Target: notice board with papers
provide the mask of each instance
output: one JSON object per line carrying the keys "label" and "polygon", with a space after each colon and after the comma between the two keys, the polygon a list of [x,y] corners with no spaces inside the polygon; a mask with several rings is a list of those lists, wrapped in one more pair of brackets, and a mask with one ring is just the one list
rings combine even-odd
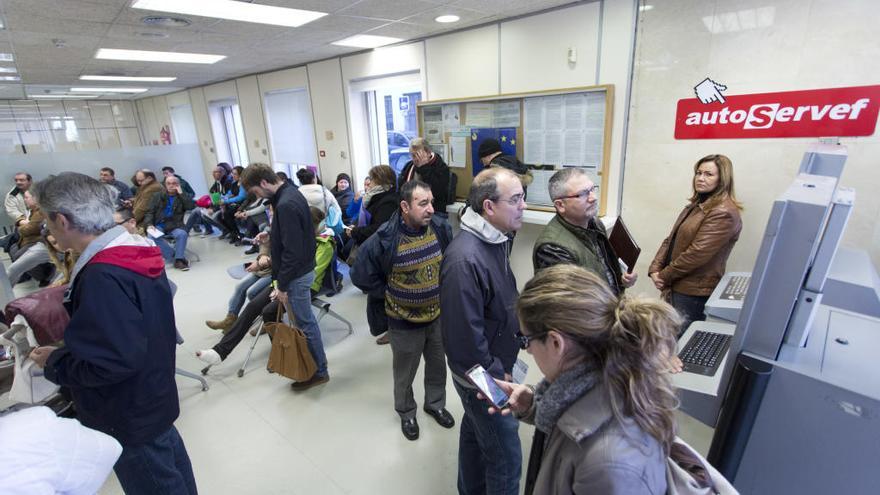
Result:
{"label": "notice board with papers", "polygon": [[475,175],[483,168],[478,159],[477,150],[482,140],[491,137],[498,140],[504,154],[514,154],[523,162],[529,165],[532,181],[527,193],[527,208],[552,211],[552,201],[547,190],[548,179],[558,170],[569,167],[583,168],[598,187],[599,214],[604,216],[612,122],[613,85],[593,86],[492,96],[418,102],[417,107],[419,135],[427,140],[433,148],[446,150],[446,162],[458,177],[456,196],[460,199],[466,196]]}

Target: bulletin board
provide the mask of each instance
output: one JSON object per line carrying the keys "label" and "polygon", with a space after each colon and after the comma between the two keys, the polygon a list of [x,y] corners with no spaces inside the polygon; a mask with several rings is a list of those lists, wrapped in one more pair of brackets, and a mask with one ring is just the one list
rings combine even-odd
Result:
{"label": "bulletin board", "polygon": [[503,153],[516,156],[529,166],[534,181],[528,188],[527,209],[554,211],[547,189],[549,178],[558,170],[569,167],[583,168],[598,187],[599,215],[605,215],[606,195],[612,124],[613,84],[565,89],[446,100],[420,101],[417,105],[419,135],[427,140],[435,152],[441,155],[458,178],[456,196],[460,199],[466,197],[474,176],[483,169],[476,150],[484,138],[492,137],[498,140]]}

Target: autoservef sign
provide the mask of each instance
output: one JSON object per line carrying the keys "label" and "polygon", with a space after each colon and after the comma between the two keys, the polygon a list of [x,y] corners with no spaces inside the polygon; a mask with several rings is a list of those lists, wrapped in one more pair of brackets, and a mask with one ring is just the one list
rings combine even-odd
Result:
{"label": "autoservef sign", "polygon": [[868,136],[874,133],[880,108],[880,85],[727,96],[722,94],[725,86],[706,79],[695,87],[696,98],[678,100],[675,127],[675,139],[717,139]]}

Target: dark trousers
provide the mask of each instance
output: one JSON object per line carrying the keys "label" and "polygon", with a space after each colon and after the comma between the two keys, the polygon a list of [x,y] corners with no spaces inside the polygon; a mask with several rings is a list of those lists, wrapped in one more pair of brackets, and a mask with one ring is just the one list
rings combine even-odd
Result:
{"label": "dark trousers", "polygon": [[276,317],[278,305],[277,301],[270,301],[270,295],[273,287],[269,285],[261,291],[245,305],[234,324],[230,329],[213,348],[220,356],[224,360],[242,340],[251,326],[258,316],[262,314],[264,323],[276,321]]}
{"label": "dark trousers", "polygon": [[222,213],[220,217],[221,223],[226,231],[230,232],[230,236],[233,238],[240,238],[240,231],[234,214],[238,211],[239,204],[233,203],[231,204],[224,205]]}
{"label": "dark trousers", "polygon": [[462,401],[464,412],[460,428],[458,467],[458,490],[460,495],[518,495],[522,466],[521,446],[518,431],[519,421],[511,415],[488,414],[489,403],[478,398],[476,389],[465,388],[457,382],[453,384]]}
{"label": "dark trousers", "polygon": [[414,398],[412,385],[423,354],[425,361],[425,371],[424,382],[425,392],[424,407],[434,410],[445,408],[446,364],[441,332],[438,319],[423,328],[413,329],[395,329],[393,323],[389,324],[390,343],[392,354],[395,409],[403,420],[415,418],[417,410],[417,404]]}
{"label": "dark trousers", "polygon": [[183,441],[175,427],[172,427],[148,443],[132,446],[124,446],[120,457],[114,466],[114,470],[126,495],[197,495],[197,489],[190,461]]}
{"label": "dark trousers", "polygon": [[679,313],[683,319],[682,325],[679,331],[678,337],[680,338],[689,326],[692,321],[703,321],[706,319],[705,314],[705,305],[708,300],[708,296],[695,296],[678,293],[674,291],[671,294],[671,304]]}

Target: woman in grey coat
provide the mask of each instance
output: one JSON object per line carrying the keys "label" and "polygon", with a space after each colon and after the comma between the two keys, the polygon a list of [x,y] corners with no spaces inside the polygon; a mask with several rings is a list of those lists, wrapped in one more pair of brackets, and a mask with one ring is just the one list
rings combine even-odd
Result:
{"label": "woman in grey coat", "polygon": [[520,346],[532,355],[545,377],[536,387],[498,381],[510,397],[508,406],[500,414],[513,414],[536,428],[526,479],[526,494],[640,494],[661,495],[667,493],[666,460],[675,435],[674,411],[678,402],[668,376],[669,364],[676,348],[675,337],[680,320],[673,308],[662,301],[616,296],[597,276],[579,267],[561,265],[543,270],[528,282],[516,306],[521,325]]}

